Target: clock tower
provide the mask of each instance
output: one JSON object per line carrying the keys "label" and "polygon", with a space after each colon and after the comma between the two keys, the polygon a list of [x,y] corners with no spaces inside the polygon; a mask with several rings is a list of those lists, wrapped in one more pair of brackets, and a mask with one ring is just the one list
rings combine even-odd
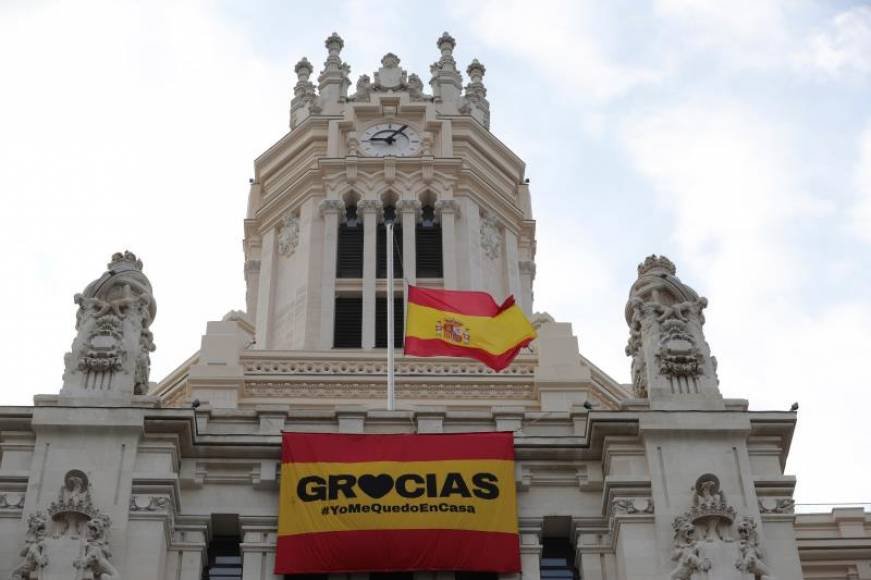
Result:
{"label": "clock tower", "polygon": [[[247,317],[256,326],[255,349],[324,351],[339,348],[375,349],[386,346],[385,330],[386,278],[385,256],[389,244],[395,253],[395,277],[433,288],[484,290],[500,300],[513,293],[528,316],[532,314],[535,238],[524,162],[489,131],[489,106],[483,81],[485,66],[474,59],[465,69],[470,79],[465,86],[453,54],[455,41],[447,32],[437,39],[438,59],[430,68],[429,92],[419,76],[402,69],[399,56],[388,52],[373,75],[360,75],[351,92],[350,66],[341,59],[342,39],[334,33],[326,40],[327,58],[314,84],[314,68],[305,57],[294,66],[297,77],[290,108],[290,132],[256,159],[245,229],[245,272],[247,287]],[[395,219],[395,236],[391,244],[386,239],[384,219]],[[397,320],[397,343],[402,339],[401,315]]]}

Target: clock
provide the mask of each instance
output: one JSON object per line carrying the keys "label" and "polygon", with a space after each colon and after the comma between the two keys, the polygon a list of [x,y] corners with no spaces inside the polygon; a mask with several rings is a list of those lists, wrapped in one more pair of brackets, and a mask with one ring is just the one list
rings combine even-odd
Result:
{"label": "clock", "polygon": [[360,141],[360,151],[367,156],[382,157],[390,155],[397,156],[414,156],[421,150],[422,140],[420,135],[407,124],[399,122],[390,122],[377,124],[370,127],[362,133]]}

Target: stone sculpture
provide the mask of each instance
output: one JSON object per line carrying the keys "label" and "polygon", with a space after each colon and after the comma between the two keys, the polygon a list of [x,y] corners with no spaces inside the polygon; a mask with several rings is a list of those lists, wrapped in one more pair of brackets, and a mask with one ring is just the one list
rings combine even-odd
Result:
{"label": "stone sculpture", "polygon": [[73,298],[78,307],[76,327],[77,335],[73,342],[72,349],[65,357],[64,385],[60,395],[92,396],[97,397],[140,395],[147,392],[150,369],[150,353],[156,350],[149,327],[156,314],[156,305],[149,280],[142,272],[142,262],[130,251],[114,254],[106,272]]}
{"label": "stone sculpture", "polygon": [[670,580],[690,580],[694,573],[700,571],[708,571],[711,567],[711,561],[702,556],[698,541],[695,536],[696,530],[695,525],[687,518],[682,516],[675,519],[673,524],[674,532],[674,541],[671,559],[676,562],[676,566],[669,576]]}
{"label": "stone sculpture", "polygon": [[92,578],[96,580],[120,580],[120,575],[117,570],[110,562],[111,554],[108,545],[108,532],[111,522],[108,516],[100,515],[87,522],[83,556],[74,563],[75,567],[81,571],[84,578]]}
{"label": "stone sculpture", "polygon": [[752,574],[759,580],[775,580],[771,574],[767,566],[762,560],[762,556],[759,544],[756,521],[751,517],[745,516],[737,526],[739,557],[735,565],[737,569],[743,572]]}
{"label": "stone sculpture", "polygon": [[10,580],[34,580],[39,578],[41,570],[48,565],[48,558],[46,552],[45,540],[48,526],[46,516],[40,512],[28,515],[28,529],[25,540],[26,544],[20,553],[24,560],[11,572]]}
{"label": "stone sculpture", "polygon": [[707,305],[707,300],[677,278],[675,265],[667,257],[651,255],[638,268],[638,278],[631,288],[625,311],[625,317],[630,329],[630,336],[625,350],[627,355],[632,357],[631,372],[635,397],[646,398],[654,391],[667,395],[709,394],[719,396],[715,357],[710,356],[710,350],[703,333],[704,318],[703,311]]}
{"label": "stone sculpture", "polygon": [[49,505],[48,512],[55,525],[53,536],[58,537],[70,534],[74,539],[82,535],[84,526],[87,522],[98,514],[98,510],[93,505],[90,494],[88,478],[81,470],[71,470],[65,476],[64,483],[59,492],[57,499]]}

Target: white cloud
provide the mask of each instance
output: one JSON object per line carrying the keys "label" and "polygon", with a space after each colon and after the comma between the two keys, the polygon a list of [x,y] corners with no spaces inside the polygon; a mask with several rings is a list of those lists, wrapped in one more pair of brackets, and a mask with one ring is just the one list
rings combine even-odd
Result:
{"label": "white cloud", "polygon": [[802,56],[802,62],[832,76],[848,74],[871,75],[871,6],[856,6],[833,17],[811,37],[808,48]]}
{"label": "white cloud", "polygon": [[655,11],[665,22],[677,28],[672,33],[675,46],[685,57],[702,50],[717,52],[728,63],[739,67],[756,68],[770,65],[781,60],[790,42],[787,19],[784,10],[787,4],[780,0],[734,0],[727,2],[716,0],[656,0]]}
{"label": "white cloud", "polygon": [[0,96],[0,182],[3,188],[0,212],[6,219],[0,234],[5,284],[0,285],[0,301],[7,306],[3,325],[15,331],[0,335],[3,379],[16,388],[4,394],[4,401],[27,405],[32,394],[58,392],[65,353],[74,336],[73,294],[99,275],[113,252],[128,248],[142,257],[159,305],[154,328],[158,350],[153,357],[152,380],[158,379],[197,348],[205,323],[240,305],[243,296],[240,242],[251,159],[285,131],[289,81],[287,70],[274,70],[255,56],[243,37],[199,3],[144,4],[113,1],[84,3],[63,1],[0,6],[0,54],[15,57],[0,59],[0,78],[8,79]]}
{"label": "white cloud", "polygon": [[869,122],[859,140],[859,158],[855,170],[855,185],[858,196],[855,204],[851,212],[851,226],[857,236],[867,242],[871,243],[871,122]]}
{"label": "white cloud", "polygon": [[[489,46],[507,51],[515,58],[525,61],[533,71],[556,80],[566,92],[571,92],[576,98],[606,101],[624,94],[636,87],[657,82],[663,75],[662,71],[621,62],[605,50],[605,43],[600,41],[595,14],[589,5],[569,0],[551,0],[533,3],[522,0],[489,0],[482,3],[452,3],[459,18],[471,18],[482,13],[487,16],[475,20],[474,30]],[[518,78],[526,73],[518,71]]]}

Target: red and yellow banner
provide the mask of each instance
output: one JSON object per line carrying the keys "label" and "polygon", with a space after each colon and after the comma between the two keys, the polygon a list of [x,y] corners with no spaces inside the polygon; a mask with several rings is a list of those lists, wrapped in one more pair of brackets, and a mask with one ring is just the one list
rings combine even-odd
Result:
{"label": "red and yellow banner", "polygon": [[536,336],[535,330],[511,296],[501,305],[497,304],[490,295],[483,292],[426,289],[409,285],[408,290],[407,319],[404,353],[418,356],[452,356],[473,358],[498,371],[508,366],[521,349],[532,341]]}
{"label": "red and yellow banner", "polygon": [[404,434],[374,435],[284,433],[278,533],[275,574],[434,570],[490,571],[503,573],[520,572],[520,564],[512,433],[431,434],[419,435]]}

